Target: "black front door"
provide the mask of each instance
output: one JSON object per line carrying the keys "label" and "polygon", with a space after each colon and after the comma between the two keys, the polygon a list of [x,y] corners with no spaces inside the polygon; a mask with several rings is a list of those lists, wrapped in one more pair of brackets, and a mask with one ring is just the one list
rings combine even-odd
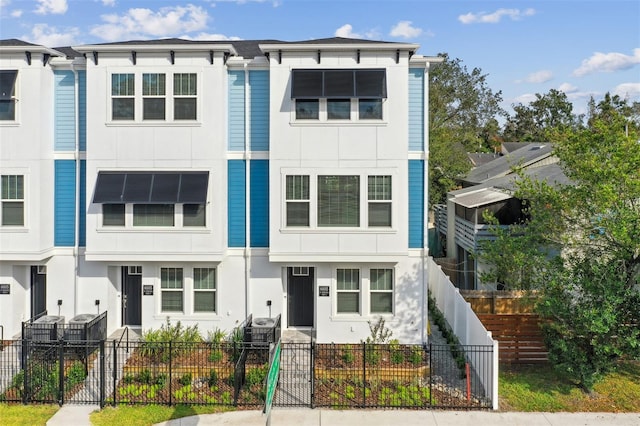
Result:
{"label": "black front door", "polygon": [[36,318],[46,313],[46,273],[41,273],[45,270],[39,271],[39,266],[31,266],[31,299],[30,303],[31,307],[31,319]]}
{"label": "black front door", "polygon": [[288,318],[288,326],[293,327],[313,327],[314,313],[314,294],[313,289],[314,283],[314,269],[310,267],[308,268],[295,268],[289,267],[287,276]]}
{"label": "black front door", "polygon": [[122,325],[135,326],[141,326],[141,299],[142,275],[137,273],[135,274],[130,274],[129,267],[123,266],[122,269],[122,284],[123,288],[122,293]]}

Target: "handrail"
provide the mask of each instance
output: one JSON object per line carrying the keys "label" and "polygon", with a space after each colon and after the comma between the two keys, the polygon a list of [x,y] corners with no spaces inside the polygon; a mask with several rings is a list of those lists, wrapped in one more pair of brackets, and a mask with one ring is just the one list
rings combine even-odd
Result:
{"label": "handrail", "polygon": [[126,342],[126,353],[129,353],[129,327],[127,326],[125,326],[124,330],[116,346],[118,348],[119,348],[123,338],[125,335],[125,333],[127,337]]}

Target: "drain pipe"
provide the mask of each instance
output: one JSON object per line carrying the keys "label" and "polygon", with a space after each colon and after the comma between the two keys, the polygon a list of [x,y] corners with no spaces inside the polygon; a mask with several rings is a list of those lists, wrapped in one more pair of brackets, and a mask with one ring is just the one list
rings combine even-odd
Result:
{"label": "drain pipe", "polygon": [[244,252],[245,280],[245,320],[250,315],[250,263],[251,259],[250,246],[250,185],[250,179],[251,175],[250,168],[250,148],[249,144],[250,132],[250,113],[249,74],[248,65],[245,61],[244,66],[244,100],[245,114],[244,119],[245,123],[244,146],[245,174],[245,247]]}
{"label": "drain pipe", "polygon": [[74,64],[72,62],[71,69],[74,75],[74,104],[75,112],[74,116],[75,122],[75,149],[74,153],[75,169],[75,216],[74,239],[74,248],[73,252],[74,258],[74,302],[73,306],[74,312],[74,317],[78,313],[78,284],[79,262],[79,247],[80,225],[80,169],[81,171],[80,162],[79,131],[79,76]]}
{"label": "drain pipe", "polygon": [[421,303],[422,309],[422,323],[421,332],[422,344],[426,345],[428,337],[426,332],[428,325],[429,317],[427,300],[428,296],[428,286],[429,284],[427,274],[428,270],[427,263],[428,250],[429,216],[429,102],[429,69],[430,63],[427,61],[425,65],[424,74],[424,81],[423,85],[424,89],[424,118],[424,161],[423,165],[424,185],[424,194],[423,207],[424,211],[423,220],[423,245],[421,257],[422,263],[422,274],[421,293],[422,299]]}

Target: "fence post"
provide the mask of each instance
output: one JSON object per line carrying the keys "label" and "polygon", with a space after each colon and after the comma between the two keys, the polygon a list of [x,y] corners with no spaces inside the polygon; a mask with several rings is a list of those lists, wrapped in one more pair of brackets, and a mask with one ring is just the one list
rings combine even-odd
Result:
{"label": "fence post", "polygon": [[363,373],[362,392],[363,396],[362,403],[363,408],[366,404],[366,350],[367,343],[363,342]]}
{"label": "fence post", "polygon": [[172,403],[172,343],[170,340],[168,344],[169,346],[169,396],[169,404],[171,407]]}
{"label": "fence post", "polygon": [[[64,403],[64,341],[60,339],[56,342],[59,348],[59,381],[58,398],[58,402],[61,407]],[[53,324],[56,325],[58,324]],[[57,334],[57,329],[56,332]]]}
{"label": "fence post", "polygon": [[315,400],[314,402],[315,394],[315,358],[314,354],[315,350],[315,342],[312,340],[310,343],[310,367],[311,371],[310,372],[310,389],[311,393],[310,398],[310,406],[312,409],[315,408]]}
{"label": "fence post", "polygon": [[[28,354],[29,346],[28,340],[24,338],[24,331],[23,331],[22,350],[21,359],[22,357],[22,366],[24,374],[23,375],[24,382],[23,383],[23,395],[22,393],[23,404],[27,404],[28,400],[29,387],[28,386],[28,377],[29,373],[28,364]],[[24,322],[23,324],[23,330],[24,330]]]}
{"label": "fence post", "polygon": [[115,408],[116,405],[117,389],[116,390],[117,384],[117,361],[118,355],[117,350],[116,339],[112,340],[112,344],[113,352],[112,350],[113,358],[113,400],[112,404]]}
{"label": "fence post", "polygon": [[433,364],[434,366],[433,357],[432,344],[433,343],[429,342],[429,396],[430,394],[429,403],[430,407],[434,406],[433,405]]}
{"label": "fence post", "polygon": [[104,408],[105,404],[105,340],[100,340],[100,365],[99,384],[100,390],[99,403],[100,409]]}

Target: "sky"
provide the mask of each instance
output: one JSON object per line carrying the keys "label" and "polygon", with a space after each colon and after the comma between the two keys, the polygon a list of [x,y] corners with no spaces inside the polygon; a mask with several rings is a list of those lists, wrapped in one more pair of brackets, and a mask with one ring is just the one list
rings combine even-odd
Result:
{"label": "sky", "polygon": [[574,104],[575,113],[586,113],[587,102],[592,95],[597,101],[609,92],[632,101],[640,101],[640,0],[505,0],[495,1],[473,0],[177,0],[0,0],[0,39],[17,39],[50,47],[175,37],[197,40],[227,40],[276,39],[284,41],[297,41],[335,36],[420,44],[419,54],[431,56],[447,52],[451,58],[459,58],[469,71],[478,67],[487,77],[487,83],[494,92],[502,91],[503,107],[512,113],[511,106],[518,103],[526,104],[552,89],[563,90]]}

